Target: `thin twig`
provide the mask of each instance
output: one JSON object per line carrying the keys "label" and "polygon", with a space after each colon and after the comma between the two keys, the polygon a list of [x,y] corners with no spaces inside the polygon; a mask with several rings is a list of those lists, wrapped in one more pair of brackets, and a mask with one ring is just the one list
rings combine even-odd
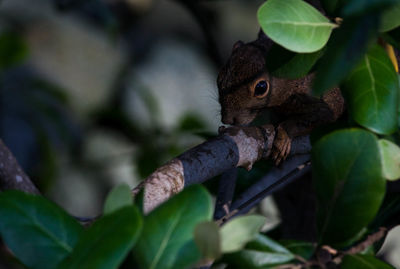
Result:
{"label": "thin twig", "polygon": [[346,251],[342,252],[336,257],[332,260],[337,264],[340,264],[345,255],[352,255],[360,253],[377,242],[384,238],[387,234],[389,230],[388,228],[384,227],[380,227],[379,230],[369,235],[368,235],[366,239],[358,243]]}
{"label": "thin twig", "polygon": [[[276,191],[297,179],[303,176],[303,175],[311,170],[311,164],[308,160],[306,162],[296,166],[293,170],[284,170],[284,176],[270,173],[265,177],[250,188],[242,194],[238,201],[235,201],[231,208],[231,211],[216,222],[221,225],[230,219],[238,215],[244,214],[266,197]],[[305,155],[304,158],[309,160],[309,155]],[[257,192],[258,189],[263,188],[261,187],[265,187],[262,189]]]}
{"label": "thin twig", "polygon": [[215,220],[220,218],[229,213],[234,193],[236,184],[237,176],[237,168],[233,168],[223,173],[219,181],[218,193],[217,196],[215,205],[214,218]]}

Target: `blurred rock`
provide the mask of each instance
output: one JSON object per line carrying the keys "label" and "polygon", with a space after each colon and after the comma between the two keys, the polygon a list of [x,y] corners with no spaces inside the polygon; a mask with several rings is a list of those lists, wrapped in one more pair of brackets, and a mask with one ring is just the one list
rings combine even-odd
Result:
{"label": "blurred rock", "polygon": [[219,110],[219,105],[217,99],[216,78],[217,72],[212,66],[208,59],[194,46],[177,40],[167,39],[161,39],[153,47],[146,61],[136,66],[132,73],[132,79],[130,84],[130,88],[125,99],[125,108],[133,119],[137,122],[148,126],[152,124],[151,113],[158,113],[152,110],[149,114],[149,108],[144,99],[143,94],[152,96],[156,100],[159,111],[157,116],[160,123],[165,127],[170,128],[176,124],[178,119],[186,113],[194,113],[201,116],[209,126],[210,130],[216,131],[220,123]]}
{"label": "blurred rock", "polygon": [[69,213],[75,216],[86,217],[92,217],[98,215],[102,209],[104,194],[102,191],[103,187],[101,183],[95,181],[94,174],[85,169],[80,168],[68,163],[63,163],[60,167],[59,178],[54,183],[52,187],[47,194],[51,200],[55,202],[62,207]]}
{"label": "blurred rock", "polygon": [[87,142],[84,148],[84,159],[88,162],[98,167],[96,171],[103,174],[107,181],[106,185],[114,186],[122,183],[126,183],[133,188],[139,183],[139,179],[135,176],[136,174],[134,162],[132,157],[136,151],[136,147],[130,142],[120,135],[116,133],[106,130],[96,130],[87,135]]}
{"label": "blurred rock", "polygon": [[124,55],[122,50],[107,40],[105,34],[84,26],[62,16],[58,16],[59,19],[51,22],[45,21],[38,23],[31,28],[28,34],[28,40],[31,50],[31,57],[32,61],[37,68],[47,76],[54,79],[56,83],[60,85],[66,89],[74,110],[80,114],[84,114],[106,103],[110,97],[112,84],[122,63]]}

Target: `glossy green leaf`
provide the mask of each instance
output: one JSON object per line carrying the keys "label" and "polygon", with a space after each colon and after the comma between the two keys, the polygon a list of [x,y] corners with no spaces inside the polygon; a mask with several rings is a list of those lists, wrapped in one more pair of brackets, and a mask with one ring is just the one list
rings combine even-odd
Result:
{"label": "glossy green leaf", "polygon": [[28,47],[19,35],[15,33],[11,32],[5,32],[0,35],[0,70],[6,68],[11,67],[20,63],[27,57],[28,53]]}
{"label": "glossy green leaf", "polygon": [[275,241],[271,239],[265,235],[258,233],[255,238],[255,239],[251,241],[246,245],[246,249],[251,249],[256,250],[273,252],[278,253],[283,253],[290,254],[290,252],[286,247]]}
{"label": "glossy green leaf", "polygon": [[321,95],[327,90],[339,85],[344,80],[347,75],[358,63],[367,50],[367,45],[377,35],[379,23],[379,16],[372,14],[361,17],[351,18],[347,18],[333,34],[328,44],[324,55],[319,62],[317,70],[317,75],[313,87],[313,93],[316,95]]}
{"label": "glossy green leaf", "polygon": [[277,77],[284,78],[295,79],[303,77],[308,74],[321,55],[322,54],[322,50],[312,53],[296,53],[289,51],[278,45],[274,45],[270,50],[267,56],[267,68],[271,75]]}
{"label": "glossy green leaf", "polygon": [[233,265],[237,268],[264,268],[268,266],[284,263],[288,262],[294,258],[294,255],[287,249],[283,246],[264,235],[258,233],[256,239],[246,244],[245,249],[235,253],[225,255],[224,260],[228,262],[228,264]]}
{"label": "glossy green leaf", "polygon": [[221,254],[219,227],[216,223],[212,221],[204,222],[197,225],[194,232],[194,240],[203,257],[208,260],[213,260],[218,258]]}
{"label": "glossy green leaf", "polygon": [[258,11],[258,20],[264,32],[275,42],[289,50],[302,53],[308,53],[318,51],[326,44],[335,25],[332,23],[317,10],[315,8],[301,0],[268,0],[262,5]]}
{"label": "glossy green leaf", "polygon": [[400,148],[394,143],[390,141],[383,139],[382,139],[378,141],[381,155],[382,167],[383,177],[384,177],[389,180],[395,180],[400,178]]}
{"label": "glossy green leaf", "polygon": [[17,191],[7,191],[0,194],[0,233],[5,243],[19,259],[27,266],[31,268],[46,269],[55,268],[67,255],[71,253],[83,229],[79,223],[59,207],[42,197],[28,194]]}
{"label": "glossy green leaf", "polygon": [[400,11],[400,4],[397,4],[383,12],[381,20],[380,29],[378,29],[382,32],[386,32],[391,30],[399,26],[400,26],[400,15],[399,17]]}
{"label": "glossy green leaf", "polygon": [[348,76],[343,85],[342,89],[346,97],[348,103],[348,107],[354,120],[361,125],[379,134],[389,134],[393,132],[397,129],[398,100],[399,90],[398,78],[392,63],[383,48],[376,45],[369,50],[362,60]]}
{"label": "glossy green leaf", "polygon": [[265,217],[257,215],[250,215],[248,216],[241,216],[233,219],[224,225],[221,229],[221,248],[223,253],[227,253],[237,251],[243,248],[245,244],[252,240],[254,240],[258,234],[260,229],[264,225],[266,220]]}
{"label": "glossy green leaf", "polygon": [[143,188],[132,198],[134,199],[134,203],[138,209],[141,215],[144,215],[143,208],[144,210],[144,188]]}
{"label": "glossy green leaf", "polygon": [[345,269],[364,269],[368,268],[379,269],[394,269],[394,267],[380,260],[373,256],[369,255],[360,255],[356,254],[358,255],[347,255],[344,257],[340,268]]}
{"label": "glossy green leaf", "polygon": [[279,242],[292,253],[296,255],[300,256],[307,260],[311,259],[312,255],[313,255],[316,248],[316,244],[314,243],[304,241],[292,240],[284,240]]}
{"label": "glossy green leaf", "polygon": [[62,263],[58,268],[61,269],[85,268],[108,269],[118,268],[137,240],[142,229],[143,221],[141,216],[136,208],[131,205],[123,208],[101,218],[86,230],[79,240],[71,255],[66,259]]}
{"label": "glossy green leaf", "polygon": [[104,207],[104,211],[103,209],[104,214],[108,214],[113,212],[125,206],[127,206],[132,205],[133,201],[132,193],[131,192],[130,187],[126,184],[122,184],[113,188],[108,195],[105,202]]}
{"label": "glossy green leaf", "polygon": [[233,266],[232,268],[265,268],[269,266],[280,264],[288,262],[293,259],[293,254],[268,252],[253,250],[245,249],[235,253],[229,254],[224,257],[224,261]]}
{"label": "glossy green leaf", "polygon": [[184,268],[188,267],[200,259],[201,255],[194,242],[194,232],[196,225],[202,222],[211,220],[212,212],[212,208],[211,197],[203,187],[199,185],[189,187],[152,211],[149,215],[145,217],[144,228],[140,238],[133,251],[134,256],[136,260],[142,268],[148,268],[152,269],[157,268]]}
{"label": "glossy green leaf", "polygon": [[374,217],[378,211],[385,193],[385,180],[382,176],[381,162],[377,138],[372,133],[359,129],[347,129],[336,131],[323,137],[313,146],[312,153],[313,173],[315,189],[317,194],[317,222],[319,243],[337,245],[355,238]]}

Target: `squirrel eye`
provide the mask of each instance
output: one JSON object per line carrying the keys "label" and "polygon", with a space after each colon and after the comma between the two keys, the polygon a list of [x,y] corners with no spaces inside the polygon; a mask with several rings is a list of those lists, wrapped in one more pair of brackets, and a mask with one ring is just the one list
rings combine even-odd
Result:
{"label": "squirrel eye", "polygon": [[263,80],[259,82],[258,82],[255,87],[254,90],[254,96],[258,98],[263,98],[267,94],[269,86],[268,82],[267,82]]}

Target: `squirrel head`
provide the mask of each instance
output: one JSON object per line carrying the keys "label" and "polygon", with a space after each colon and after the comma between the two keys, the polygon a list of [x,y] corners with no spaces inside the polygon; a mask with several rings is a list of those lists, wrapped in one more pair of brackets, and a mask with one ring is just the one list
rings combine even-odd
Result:
{"label": "squirrel head", "polygon": [[223,124],[236,125],[245,125],[254,120],[260,110],[266,107],[270,93],[270,77],[266,69],[265,52],[262,48],[253,43],[244,44],[242,41],[237,41],[233,47],[231,56],[226,64],[219,73],[217,80],[219,95],[219,100],[221,107],[221,115]]}

